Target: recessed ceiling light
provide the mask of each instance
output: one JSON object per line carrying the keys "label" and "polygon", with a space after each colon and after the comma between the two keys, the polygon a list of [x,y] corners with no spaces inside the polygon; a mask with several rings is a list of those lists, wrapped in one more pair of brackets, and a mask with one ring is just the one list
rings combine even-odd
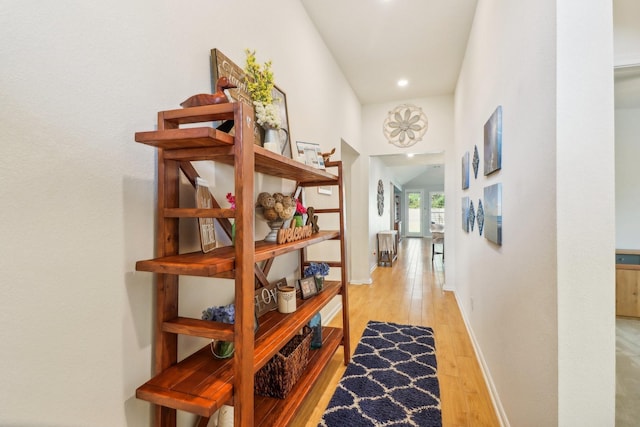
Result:
{"label": "recessed ceiling light", "polygon": [[404,79],[400,79],[399,81],[398,79],[397,85],[401,87],[404,87],[408,85],[408,80]]}
{"label": "recessed ceiling light", "polygon": [[412,153],[407,153],[407,157],[410,158],[414,157],[414,154]]}

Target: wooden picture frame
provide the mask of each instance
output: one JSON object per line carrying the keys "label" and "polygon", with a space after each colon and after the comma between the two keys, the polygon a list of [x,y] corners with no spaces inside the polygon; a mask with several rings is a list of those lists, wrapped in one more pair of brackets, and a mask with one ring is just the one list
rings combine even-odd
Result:
{"label": "wooden picture frame", "polygon": [[[215,92],[218,78],[225,76],[228,78],[229,82],[238,87],[232,89],[228,89],[227,92],[231,98],[229,102],[241,102],[253,107],[253,103],[250,95],[248,91],[248,78],[243,69],[237,65],[232,61],[218,49],[211,49],[211,61],[212,87]],[[254,143],[259,146],[263,146],[264,132],[261,126],[254,120]]]}
{"label": "wooden picture frame", "polygon": [[255,290],[254,297],[256,316],[260,317],[269,311],[275,310],[278,306],[277,301],[277,289],[283,286],[287,286],[287,282],[286,278],[283,278],[271,283],[267,286],[261,287]]}
{"label": "wooden picture frame", "polygon": [[[205,254],[216,248],[215,223],[214,218],[198,218],[199,232],[202,250]],[[213,208],[212,196],[209,189],[208,182],[198,176],[196,179],[196,192],[195,190],[196,207],[202,209],[209,209]]]}
{"label": "wooden picture frame", "polygon": [[298,280],[298,281],[302,296],[302,299],[306,299],[310,298],[318,293],[317,287],[313,276],[309,276],[311,277],[306,277]]}

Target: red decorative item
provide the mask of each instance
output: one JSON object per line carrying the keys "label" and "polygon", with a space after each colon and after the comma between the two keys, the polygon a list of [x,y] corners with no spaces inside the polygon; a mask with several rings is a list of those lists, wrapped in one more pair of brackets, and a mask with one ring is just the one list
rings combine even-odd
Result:
{"label": "red decorative item", "polygon": [[206,105],[218,104],[230,102],[223,90],[227,89],[235,88],[238,87],[230,83],[227,77],[220,77],[217,82],[216,88],[217,92],[213,94],[198,94],[192,96],[180,104],[184,108]]}

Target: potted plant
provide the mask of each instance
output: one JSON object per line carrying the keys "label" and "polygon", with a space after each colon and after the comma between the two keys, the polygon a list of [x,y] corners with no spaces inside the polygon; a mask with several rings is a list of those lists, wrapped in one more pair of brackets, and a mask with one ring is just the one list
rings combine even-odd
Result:
{"label": "potted plant", "polygon": [[298,227],[302,227],[304,224],[303,215],[307,214],[307,209],[305,208],[300,200],[296,199],[296,210],[294,214],[295,226]]}
{"label": "potted plant", "polygon": [[270,60],[261,65],[257,63],[255,52],[246,48],[246,65],[244,70],[249,77],[247,84],[247,88],[253,102],[255,110],[256,122],[266,130],[279,128],[281,124],[281,120],[279,115],[279,111],[273,104],[273,98],[272,93],[274,86],[274,75],[271,69],[272,62]]}
{"label": "potted plant", "polygon": [[[202,312],[202,319],[205,320],[214,321],[229,324],[235,324],[235,307],[234,303],[223,306],[214,306],[208,308]],[[217,358],[227,358],[232,356],[234,352],[234,342],[230,341],[212,340],[211,345],[212,354]],[[254,310],[254,334],[258,329],[259,326],[257,314]]]}
{"label": "potted plant", "polygon": [[[205,320],[214,321],[229,324],[233,324],[235,321],[235,305],[232,303],[224,306],[217,306],[208,308],[202,312],[202,319]],[[216,358],[227,358],[232,356],[234,352],[234,342],[230,341],[212,340],[211,345],[211,351]]]}

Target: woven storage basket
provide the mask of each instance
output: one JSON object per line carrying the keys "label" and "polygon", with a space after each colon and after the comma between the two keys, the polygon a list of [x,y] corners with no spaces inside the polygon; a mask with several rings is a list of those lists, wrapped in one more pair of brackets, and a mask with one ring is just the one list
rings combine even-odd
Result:
{"label": "woven storage basket", "polygon": [[309,357],[310,342],[312,337],[312,329],[305,325],[302,335],[296,335],[262,368],[255,374],[255,390],[256,394],[284,399],[299,379],[304,371],[308,363]]}

